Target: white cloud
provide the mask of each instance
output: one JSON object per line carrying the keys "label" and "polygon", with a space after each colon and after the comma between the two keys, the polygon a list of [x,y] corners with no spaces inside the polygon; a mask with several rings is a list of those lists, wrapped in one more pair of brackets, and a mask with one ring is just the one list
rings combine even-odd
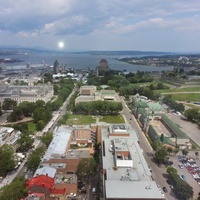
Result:
{"label": "white cloud", "polygon": [[[200,37],[198,34],[200,27],[199,23],[200,17],[200,1],[194,0],[187,1],[185,0],[153,0],[149,1],[145,0],[128,0],[124,1],[120,0],[60,0],[34,0],[34,2],[29,0],[20,0],[16,1],[12,0],[1,0],[0,15],[0,39],[2,44],[6,42],[9,37],[14,36],[18,38],[17,42],[24,41],[23,39],[26,38],[26,42],[31,43],[31,41],[37,42],[42,44],[40,38],[55,39],[59,36],[63,38],[77,38],[88,41],[85,43],[89,45],[90,38],[94,41],[91,45],[93,44],[95,50],[95,42],[99,44],[105,41],[105,49],[108,42],[107,38],[114,44],[115,40],[120,41],[125,45],[127,40],[135,40],[136,35],[139,42],[139,36],[149,38],[155,38],[155,35],[160,36],[156,38],[169,37],[177,38],[177,34],[181,33],[183,35],[187,38],[189,34],[195,34],[195,41],[191,40],[189,42],[196,44],[198,40],[200,43]],[[163,43],[165,45],[164,41],[158,41]],[[168,35],[164,33],[168,31]],[[29,42],[27,38],[31,38]],[[72,41],[70,41],[71,46]]]}

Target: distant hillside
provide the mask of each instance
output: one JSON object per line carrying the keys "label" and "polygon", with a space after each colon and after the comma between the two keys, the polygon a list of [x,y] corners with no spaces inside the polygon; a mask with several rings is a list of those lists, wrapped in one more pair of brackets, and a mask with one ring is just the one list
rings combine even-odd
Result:
{"label": "distant hillside", "polygon": [[[160,55],[165,55],[169,54],[169,52],[165,52],[149,51],[132,51],[128,50],[130,51],[90,51],[74,52],[78,54],[83,54],[98,55],[102,55],[123,56],[123,55],[130,56],[140,56],[147,55],[151,56],[155,55],[159,56]],[[173,52],[172,54],[174,54]]]}

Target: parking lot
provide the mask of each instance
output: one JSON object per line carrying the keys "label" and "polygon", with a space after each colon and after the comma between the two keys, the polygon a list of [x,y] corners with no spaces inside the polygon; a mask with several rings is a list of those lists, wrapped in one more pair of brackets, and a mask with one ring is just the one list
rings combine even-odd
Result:
{"label": "parking lot", "polygon": [[[177,156],[173,157],[170,157],[170,160],[173,161],[173,167],[177,169],[179,175],[184,175],[186,179],[186,182],[193,188],[194,194],[194,199],[197,199],[198,195],[198,194],[200,191],[200,187],[197,181],[194,179],[193,174],[192,175],[184,165],[183,163],[183,166],[185,167],[181,168],[178,165],[183,162],[179,161],[179,160]],[[189,163],[193,163],[191,164],[191,168],[193,168],[192,165],[195,166],[197,165],[199,168],[200,166],[200,160],[195,160],[197,159],[193,158],[193,161],[191,162],[187,162],[188,167],[189,167]],[[189,158],[188,158],[187,156],[188,160],[190,160]],[[195,161],[195,163],[193,162],[194,161]],[[196,163],[196,165],[194,164]],[[185,163],[186,165],[186,162]]]}

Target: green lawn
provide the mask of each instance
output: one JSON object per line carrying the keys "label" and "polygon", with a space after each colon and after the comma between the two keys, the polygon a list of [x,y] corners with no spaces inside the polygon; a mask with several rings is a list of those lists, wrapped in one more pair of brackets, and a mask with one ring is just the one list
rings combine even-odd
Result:
{"label": "green lawn", "polygon": [[33,122],[29,122],[28,125],[28,130],[30,134],[33,134],[36,130],[36,126]]}
{"label": "green lawn", "polygon": [[200,92],[200,87],[187,87],[183,88],[175,88],[163,90],[155,90],[155,92],[161,94],[161,93],[176,92]]}
{"label": "green lawn", "polygon": [[70,116],[66,123],[68,125],[72,125],[70,124],[77,125],[88,125],[94,123],[96,123],[96,119],[94,118],[90,115],[70,115]]}
{"label": "green lawn", "polygon": [[[88,115],[71,115],[67,121],[66,122],[67,125],[72,125],[70,124],[77,125],[88,125],[94,123],[96,123],[96,118],[94,116]],[[99,122],[114,123],[125,123],[125,122],[122,116],[120,115],[116,115],[118,116],[100,116],[99,118]]]}
{"label": "green lawn", "polygon": [[171,95],[174,100],[181,101],[187,101],[185,100],[193,102],[196,101],[200,101],[200,93],[195,93],[197,94],[193,93],[185,93],[183,94],[171,94]]}
{"label": "green lawn", "polygon": [[196,105],[192,105],[188,103],[184,103],[184,105],[188,106],[188,107],[200,110],[200,106]]}
{"label": "green lawn", "polygon": [[98,120],[101,122],[105,122],[113,124],[112,123],[114,124],[115,123],[125,123],[125,122],[122,116],[120,115],[116,115],[118,116],[101,116],[103,117]]}

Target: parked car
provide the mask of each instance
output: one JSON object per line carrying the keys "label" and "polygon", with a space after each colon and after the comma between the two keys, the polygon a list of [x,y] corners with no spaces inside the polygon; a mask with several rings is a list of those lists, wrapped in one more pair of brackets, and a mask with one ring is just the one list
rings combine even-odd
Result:
{"label": "parked car", "polygon": [[180,175],[180,178],[185,181],[186,181],[186,179],[185,175]]}
{"label": "parked car", "polygon": [[70,194],[66,196],[68,197],[76,197],[76,194],[74,193],[70,193]]}
{"label": "parked car", "polygon": [[173,162],[169,160],[167,162],[168,167],[169,166],[173,165]]}
{"label": "parked car", "polygon": [[167,182],[170,186],[172,184],[171,180],[167,179],[166,183]]}
{"label": "parked car", "polygon": [[180,163],[178,166],[179,166],[179,168],[183,169],[184,168],[183,164]]}
{"label": "parked car", "polygon": [[166,193],[167,192],[167,188],[165,187],[163,187],[163,191]]}

